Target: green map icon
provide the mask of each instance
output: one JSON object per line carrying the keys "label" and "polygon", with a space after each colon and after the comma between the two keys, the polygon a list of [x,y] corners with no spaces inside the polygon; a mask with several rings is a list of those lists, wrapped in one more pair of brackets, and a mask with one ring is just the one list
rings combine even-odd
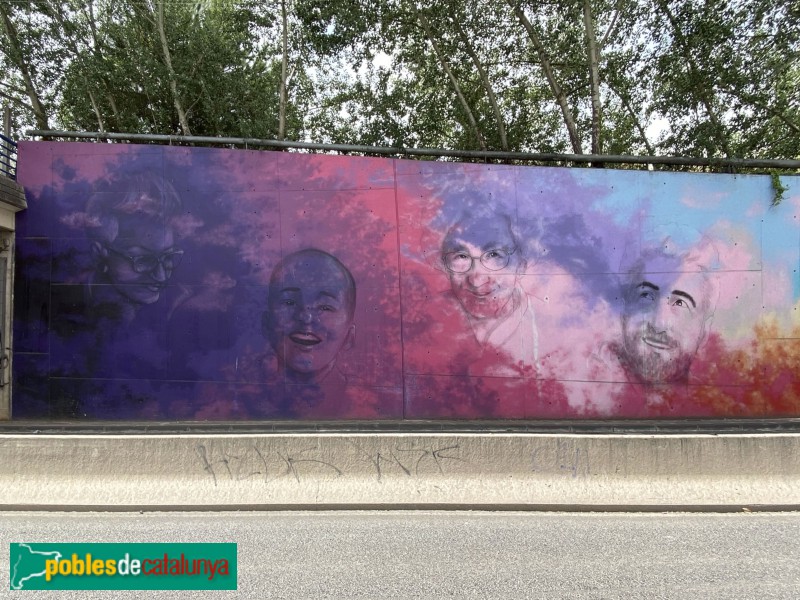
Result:
{"label": "green map icon", "polygon": [[32,580],[45,579],[45,560],[60,560],[63,555],[59,552],[46,549],[47,544],[10,543],[10,589],[15,590],[26,589],[26,584],[30,585],[29,589],[40,589],[38,581],[32,583]]}

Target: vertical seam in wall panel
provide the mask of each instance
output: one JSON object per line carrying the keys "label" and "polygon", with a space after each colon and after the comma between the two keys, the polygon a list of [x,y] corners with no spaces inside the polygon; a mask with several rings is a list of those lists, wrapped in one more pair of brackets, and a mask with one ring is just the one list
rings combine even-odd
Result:
{"label": "vertical seam in wall panel", "polygon": [[[46,354],[47,358],[46,383],[46,388],[48,411],[48,418],[52,418],[52,387],[51,383],[52,377],[52,365],[51,338],[50,333],[52,325],[53,311],[52,291],[53,283],[52,276],[53,278],[53,252],[52,239],[53,231],[46,232],[48,259],[47,271],[48,275],[47,284],[47,319],[45,332],[46,338]],[[50,186],[50,190],[55,190],[55,180],[54,161],[52,147],[48,143]],[[39,198],[41,202],[44,190],[41,189]],[[28,234],[30,238],[30,230]]]}
{"label": "vertical seam in wall panel", "polygon": [[[285,254],[283,231],[283,197],[286,192],[279,177],[281,161],[284,156],[283,150],[280,150],[275,161],[274,181],[278,196],[277,211],[278,212],[277,219],[278,224],[277,231],[279,246],[279,250],[277,262],[270,269],[268,274],[265,270],[266,282],[266,301],[263,307],[265,311],[269,312],[269,298],[271,282],[271,275],[284,258]],[[278,373],[277,380],[279,384],[278,392],[285,398],[287,393],[285,368],[281,366],[279,358],[277,363]],[[262,331],[265,335],[265,348],[271,348],[271,343],[268,337],[269,336],[262,324]],[[266,386],[262,386],[262,391],[267,392]],[[305,192],[305,188],[301,188],[301,192]],[[262,395],[259,393],[259,397],[263,401]],[[276,355],[277,360],[277,350],[274,350]],[[265,209],[262,205],[261,210]]]}
{"label": "vertical seam in wall panel", "polygon": [[397,283],[398,287],[399,318],[400,324],[400,356],[401,378],[401,395],[402,411],[401,416],[402,420],[406,420],[406,398],[404,354],[404,330],[403,307],[402,272],[400,245],[401,245],[400,234],[400,220],[397,185],[397,172],[396,168],[398,159],[391,159],[392,161],[394,200],[396,220],[396,244],[398,275]]}
{"label": "vertical seam in wall panel", "polygon": [[764,246],[763,242],[765,230],[765,221],[762,217],[760,225],[759,244],[760,257],[759,255],[759,270],[760,286],[761,306],[759,309],[759,313],[763,314],[765,310],[764,280],[764,268],[765,264],[764,253]]}

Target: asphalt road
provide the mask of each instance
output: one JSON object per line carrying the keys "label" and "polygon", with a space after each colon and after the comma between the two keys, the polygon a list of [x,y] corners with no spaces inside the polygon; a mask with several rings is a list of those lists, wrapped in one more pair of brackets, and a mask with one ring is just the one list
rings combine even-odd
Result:
{"label": "asphalt road", "polygon": [[[386,598],[465,599],[482,598],[647,599],[800,599],[800,513],[694,514],[653,514],[449,512],[264,512],[246,513],[0,513],[0,571],[3,575],[0,598],[242,598],[265,599]],[[8,542],[49,542],[238,542],[239,565],[238,592],[10,592]]]}

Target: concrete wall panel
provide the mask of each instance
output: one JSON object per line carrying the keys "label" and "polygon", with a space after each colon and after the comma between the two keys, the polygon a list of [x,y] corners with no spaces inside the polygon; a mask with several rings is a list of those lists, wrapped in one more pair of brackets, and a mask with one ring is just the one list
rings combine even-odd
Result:
{"label": "concrete wall panel", "polygon": [[347,419],[534,419],[800,416],[800,319],[800,199],[793,178],[784,178],[788,197],[774,207],[770,177],[468,164],[220,149],[78,143],[22,142],[19,181],[26,187],[29,208],[18,217],[13,418],[174,420]]}

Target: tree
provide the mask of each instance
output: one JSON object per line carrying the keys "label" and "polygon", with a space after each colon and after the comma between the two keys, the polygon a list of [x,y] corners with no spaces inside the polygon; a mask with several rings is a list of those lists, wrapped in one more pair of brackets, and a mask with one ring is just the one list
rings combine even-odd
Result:
{"label": "tree", "polygon": [[787,0],[629,0],[444,0],[435,4],[409,0],[203,0],[192,3],[167,0],[34,0],[0,4],[0,66],[9,74],[0,86],[0,96],[11,102],[28,125],[90,130],[270,138],[378,145],[551,152],[793,158],[800,154],[800,4]]}
{"label": "tree", "polygon": [[651,34],[654,41],[647,75],[657,82],[653,90],[653,107],[670,122],[669,133],[659,142],[664,151],[695,156],[752,156],[795,157],[799,154],[797,143],[787,141],[787,135],[792,130],[796,139],[800,93],[797,83],[800,22],[800,11],[795,4],[778,0],[707,0],[700,4],[658,0],[651,24]]}
{"label": "tree", "polygon": [[162,133],[274,137],[278,131],[278,74],[269,47],[259,48],[252,32],[270,27],[272,18],[250,7],[223,2],[194,5],[160,1],[153,3],[117,3],[114,8],[114,19],[98,27],[100,50],[87,50],[78,54],[67,73],[61,119],[79,128],[86,128],[88,112],[84,92],[87,86],[107,86],[119,92],[102,103],[102,112],[115,116],[112,129]]}
{"label": "tree", "polygon": [[53,43],[56,36],[52,23],[40,18],[40,10],[48,5],[43,2],[33,2],[22,4],[0,2],[0,20],[2,24],[3,42],[0,46],[0,66],[8,75],[6,80],[1,83],[0,95],[18,107],[31,113],[38,128],[48,129],[51,113],[50,105],[56,103],[56,92],[52,87],[48,87],[47,82],[57,79],[57,66],[64,57],[64,53]]}

